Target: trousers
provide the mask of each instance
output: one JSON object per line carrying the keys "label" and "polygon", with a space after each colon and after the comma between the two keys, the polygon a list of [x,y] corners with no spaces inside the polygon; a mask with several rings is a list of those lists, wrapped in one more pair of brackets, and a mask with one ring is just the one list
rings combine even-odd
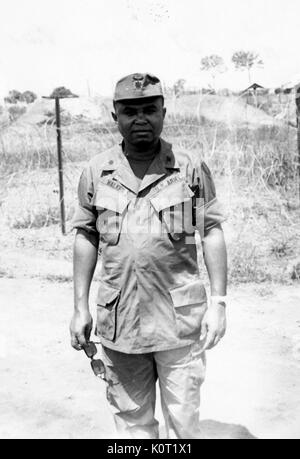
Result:
{"label": "trousers", "polygon": [[159,439],[159,425],[155,417],[156,393],[156,383],[158,379],[159,384],[161,403],[166,429],[166,439],[188,439],[201,438],[199,413],[200,403],[200,388],[205,378],[206,359],[200,343],[196,343],[179,349],[141,354],[127,354],[112,350],[102,345],[102,356],[105,368],[106,392],[107,399],[112,411],[119,438]]}

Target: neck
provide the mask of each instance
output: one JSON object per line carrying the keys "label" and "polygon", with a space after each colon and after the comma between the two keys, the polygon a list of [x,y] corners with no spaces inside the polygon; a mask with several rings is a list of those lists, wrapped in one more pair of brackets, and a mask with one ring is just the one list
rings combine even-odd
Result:
{"label": "neck", "polygon": [[123,150],[126,156],[131,159],[136,160],[144,161],[149,160],[154,158],[158,152],[159,151],[160,143],[159,139],[152,145],[145,148],[137,147],[131,144],[129,144],[124,138],[123,146]]}

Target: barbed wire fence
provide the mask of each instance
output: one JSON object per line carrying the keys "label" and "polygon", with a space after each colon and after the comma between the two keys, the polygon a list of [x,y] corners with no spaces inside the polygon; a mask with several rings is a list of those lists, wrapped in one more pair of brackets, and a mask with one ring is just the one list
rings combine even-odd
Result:
{"label": "barbed wire fence", "polygon": [[[167,117],[163,134],[166,139],[181,148],[198,152],[220,178],[225,178],[233,193],[237,193],[238,182],[234,179],[238,177],[246,178],[249,185],[260,186],[267,192],[272,194],[278,187],[292,194],[293,183],[296,189],[298,160],[297,153],[296,105],[293,94],[257,95],[256,105],[281,123],[281,126],[252,128],[248,125],[231,129],[224,125],[206,122],[196,113],[189,115],[174,112]],[[53,169],[57,166],[57,160],[55,130],[55,120],[50,118],[41,126],[24,126],[21,122],[13,123],[0,132],[1,182],[6,184],[2,188],[1,201],[3,202],[17,184],[22,183],[25,188],[37,190],[41,181],[40,192],[27,192],[22,196],[27,196],[28,203],[21,208],[31,207],[30,200],[38,199],[41,204],[44,198],[49,206],[49,215],[43,210],[44,217],[36,220],[31,210],[30,217],[24,218],[24,226],[39,224],[47,225],[56,222],[57,184]],[[113,123],[77,118],[64,120],[62,115],[63,158],[66,165],[65,169],[67,218],[69,219],[76,203],[76,190],[79,176],[84,165],[91,157],[108,149],[120,142],[120,136],[116,127]],[[253,103],[248,96],[248,103]],[[26,183],[21,181],[26,176]]]}

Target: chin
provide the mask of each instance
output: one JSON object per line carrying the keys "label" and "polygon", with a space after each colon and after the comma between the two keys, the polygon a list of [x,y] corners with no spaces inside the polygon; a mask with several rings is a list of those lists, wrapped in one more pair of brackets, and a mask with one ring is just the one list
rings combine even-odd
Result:
{"label": "chin", "polygon": [[142,139],[141,140],[135,141],[134,144],[137,148],[145,148],[149,147],[153,144],[153,140],[149,141],[151,140]]}

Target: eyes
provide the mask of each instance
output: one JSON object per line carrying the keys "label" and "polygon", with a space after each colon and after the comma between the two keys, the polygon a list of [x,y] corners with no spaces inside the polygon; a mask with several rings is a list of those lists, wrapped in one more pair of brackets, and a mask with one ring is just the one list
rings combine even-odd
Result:
{"label": "eyes", "polygon": [[157,108],[155,107],[149,107],[145,109],[144,112],[146,114],[151,114],[157,112]]}
{"label": "eyes", "polygon": [[[138,110],[129,107],[125,107],[123,111],[121,112],[125,115],[129,117],[131,117],[135,116],[139,114]],[[150,106],[148,107],[143,108],[142,112],[146,115],[150,115],[155,113],[158,111],[156,106]]]}
{"label": "eyes", "polygon": [[123,114],[125,114],[127,116],[134,116],[135,112],[135,111],[131,109],[127,109],[127,108],[123,110]]}

